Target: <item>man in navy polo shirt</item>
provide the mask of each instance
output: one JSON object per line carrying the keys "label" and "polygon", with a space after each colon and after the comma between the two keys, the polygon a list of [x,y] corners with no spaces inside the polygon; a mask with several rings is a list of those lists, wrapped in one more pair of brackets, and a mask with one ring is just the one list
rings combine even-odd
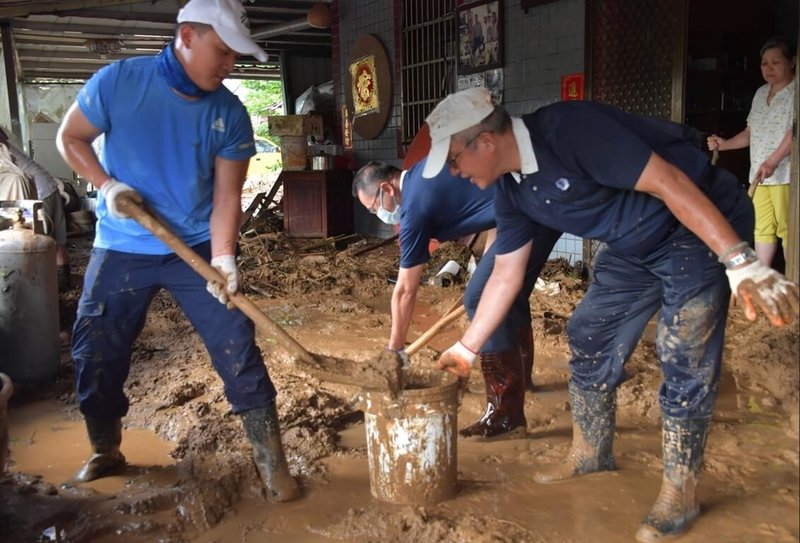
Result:
{"label": "man in navy polo shirt", "polygon": [[467,377],[477,352],[500,322],[521,285],[534,233],[543,225],[607,243],[595,262],[592,284],[567,326],[571,352],[569,388],[573,421],[573,444],[565,460],[535,475],[538,482],[553,482],[615,467],[612,447],[615,424],[616,387],[626,379],[624,366],[649,319],[660,309],[656,350],[665,376],[658,395],[662,409],[663,473],[661,493],[636,533],[638,541],[653,541],[685,530],[699,513],[695,490],[718,385],[730,291],[738,297],[748,318],[755,321],[759,308],[776,327],[791,323],[798,317],[798,286],[759,262],[747,242],[753,227],[753,207],[733,175],[709,164],[696,131],[666,121],[629,114],[602,104],[586,102],[559,102],[518,119],[509,117],[502,107],[493,105],[487,90],[474,88],[447,96],[427,118],[433,144],[423,176],[434,177],[445,163],[481,188],[496,184],[497,254],[494,268],[472,323],[462,339],[440,356],[437,367]]}
{"label": "man in navy polo shirt", "polygon": [[[282,446],[275,404],[276,392],[255,342],[254,325],[241,311],[227,309],[228,296],[239,288],[235,254],[241,214],[241,192],[249,158],[255,154],[252,126],[243,104],[221,83],[232,71],[239,54],[251,54],[263,62],[267,56],[250,37],[246,13],[239,0],[191,0],[178,12],[176,38],[156,57],[138,57],[115,62],[101,70],[88,81],[65,116],[56,141],[67,163],[81,176],[99,189],[97,230],[74,326],[72,352],[76,368],[77,395],[94,453],[74,478],[81,483],[123,470],[126,461],[121,452],[121,419],[130,407],[123,389],[129,370],[133,342],[142,329],[150,302],[161,287],[172,294],[204,341],[234,413],[240,414],[269,498],[273,501],[286,501],[299,496],[299,488],[289,472]],[[226,285],[207,283],[161,241],[116,207],[116,198],[120,193],[147,203],[185,243],[204,258],[226,278]],[[101,158],[96,155],[90,143],[102,133],[106,136]]]}
{"label": "man in navy polo shirt", "polygon": [[[488,230],[488,237],[484,253],[465,290],[464,303],[469,317],[473,316],[494,263],[495,247],[494,189],[484,190],[472,186],[464,187],[463,181],[444,168],[431,180],[422,179],[422,172],[426,161],[422,160],[406,171],[381,162],[370,162],[358,171],[353,180],[353,193],[366,208],[387,224],[400,224],[399,236],[401,251],[398,279],[391,300],[392,327],[387,349],[397,352],[405,358],[404,347],[421,278],[430,256],[428,246],[431,239],[450,241]],[[534,348],[529,301],[529,296],[539,274],[561,233],[548,228],[543,228],[536,235],[536,247],[527,262],[523,284],[506,315],[480,351],[481,369],[485,384],[487,403],[485,414],[476,422],[459,432],[462,437],[484,440],[508,439],[525,435],[524,395],[526,386],[531,390]]]}

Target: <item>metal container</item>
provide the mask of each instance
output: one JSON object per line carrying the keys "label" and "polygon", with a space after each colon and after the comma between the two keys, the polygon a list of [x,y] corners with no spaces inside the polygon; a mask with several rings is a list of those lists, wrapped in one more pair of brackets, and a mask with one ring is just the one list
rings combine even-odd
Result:
{"label": "metal container", "polygon": [[371,495],[378,500],[397,504],[430,505],[452,497],[456,494],[458,382],[451,374],[427,369],[413,368],[405,372],[406,385],[396,398],[391,398],[386,391],[364,390],[365,420]]}
{"label": "metal container", "polygon": [[324,154],[320,154],[312,157],[312,170],[332,170],[334,167],[334,157],[330,155]]}
{"label": "metal container", "polygon": [[7,375],[0,373],[0,475],[5,474],[5,468],[9,453],[8,446],[9,441],[8,432],[7,409],[8,401],[13,392],[13,386],[11,380]]}
{"label": "metal container", "polygon": [[59,364],[59,326],[56,262],[56,242],[48,236],[37,234],[25,227],[20,213],[12,229],[0,231],[0,346],[0,371],[8,375],[16,383],[33,384],[54,380]]}

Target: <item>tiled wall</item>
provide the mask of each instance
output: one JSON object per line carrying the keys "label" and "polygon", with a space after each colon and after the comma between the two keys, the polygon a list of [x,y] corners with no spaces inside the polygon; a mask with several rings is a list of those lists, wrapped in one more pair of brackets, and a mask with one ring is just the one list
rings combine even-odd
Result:
{"label": "tiled wall", "polygon": [[[584,71],[584,0],[558,0],[523,12],[519,0],[505,0],[504,76],[505,80],[504,103],[511,115],[523,115],[560,99],[560,75]],[[342,105],[344,98],[343,83],[349,81],[346,72],[352,47],[357,37],[366,32],[378,37],[386,48],[393,70],[396,66],[394,0],[334,0],[332,7],[339,10],[339,24],[334,29],[334,63],[338,57],[339,67],[334,66],[334,74],[340,73],[337,89],[337,104]],[[391,115],[382,133],[374,140],[364,140],[354,133],[354,149],[357,166],[371,160],[382,160],[398,165],[398,134],[400,119],[398,88],[395,84]],[[385,237],[391,236],[395,231],[368,214],[361,206],[356,206],[355,226],[358,232]],[[557,244],[551,257],[566,257],[572,262],[581,259],[581,239],[566,234]]]}
{"label": "tiled wall", "polygon": [[[357,38],[363,34],[373,34],[384,46],[391,64],[393,78],[396,65],[394,15],[394,0],[338,0],[339,16],[338,37],[339,45],[339,71],[341,75],[336,87],[336,103],[341,107],[345,98],[345,90],[343,85],[349,83],[348,69],[352,49]],[[383,131],[374,139],[364,139],[354,132],[353,140],[356,168],[371,160],[382,160],[398,166],[401,162],[397,157],[397,141],[400,117],[398,86],[394,85],[395,91],[392,98],[391,111]],[[382,237],[391,237],[394,233],[393,227],[386,225],[370,214],[361,205],[356,205],[354,218],[356,232]]]}
{"label": "tiled wall", "polygon": [[[561,75],[584,71],[584,0],[561,0],[523,11],[518,0],[506,0],[505,5],[505,78],[504,105],[511,115],[524,115],[544,106],[560,100]],[[572,263],[582,259],[582,238],[566,233],[556,244],[550,258],[564,257]]]}

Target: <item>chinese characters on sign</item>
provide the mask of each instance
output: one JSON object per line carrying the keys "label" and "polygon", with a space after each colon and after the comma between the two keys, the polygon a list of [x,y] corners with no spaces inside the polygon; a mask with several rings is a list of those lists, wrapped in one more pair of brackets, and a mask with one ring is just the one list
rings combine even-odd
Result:
{"label": "chinese characters on sign", "polygon": [[375,57],[370,55],[358,59],[351,63],[350,67],[354,113],[354,118],[367,114],[379,112],[380,106],[375,66]]}
{"label": "chinese characters on sign", "polygon": [[342,114],[343,134],[342,141],[344,149],[349,150],[353,150],[353,127],[350,118],[348,109],[346,104],[342,106]]}
{"label": "chinese characters on sign", "polygon": [[561,79],[561,100],[563,101],[584,100],[584,73],[575,73],[573,74],[563,75]]}

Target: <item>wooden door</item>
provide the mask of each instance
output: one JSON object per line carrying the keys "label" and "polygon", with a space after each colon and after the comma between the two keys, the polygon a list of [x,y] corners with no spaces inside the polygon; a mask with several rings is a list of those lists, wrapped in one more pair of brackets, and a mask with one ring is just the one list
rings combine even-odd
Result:
{"label": "wooden door", "polygon": [[586,9],[586,58],[587,86],[589,98],[635,113],[679,121],[683,119],[683,92],[685,64],[687,0],[587,0]]}

